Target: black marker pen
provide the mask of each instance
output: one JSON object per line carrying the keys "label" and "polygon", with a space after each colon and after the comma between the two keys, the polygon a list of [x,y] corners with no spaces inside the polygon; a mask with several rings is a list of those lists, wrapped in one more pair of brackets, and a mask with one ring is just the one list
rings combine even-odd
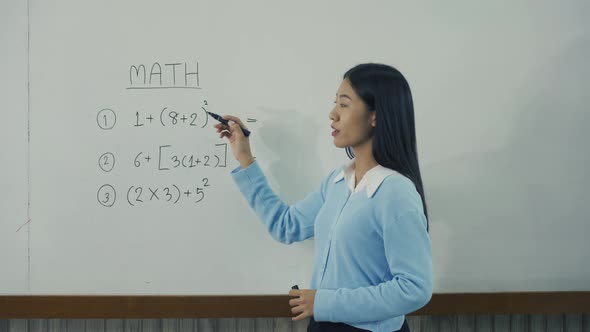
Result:
{"label": "black marker pen", "polygon": [[[228,120],[223,119],[220,115],[207,111],[206,111],[210,116],[222,123],[226,125],[230,125],[228,123]],[[250,131],[240,126],[243,132],[245,137],[249,137],[250,133]]]}

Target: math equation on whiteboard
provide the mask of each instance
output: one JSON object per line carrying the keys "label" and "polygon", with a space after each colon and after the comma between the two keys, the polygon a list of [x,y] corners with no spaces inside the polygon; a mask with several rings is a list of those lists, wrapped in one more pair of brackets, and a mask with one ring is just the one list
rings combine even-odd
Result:
{"label": "math equation on whiteboard", "polygon": [[[213,169],[227,168],[228,154],[228,143],[219,143],[199,144],[198,148],[186,148],[186,144],[174,140],[189,135],[206,127],[211,120],[207,112],[208,104],[207,100],[201,99],[201,104],[196,107],[192,106],[165,105],[165,102],[152,107],[143,102],[138,106],[122,110],[115,107],[98,107],[95,120],[99,130],[107,135],[124,129],[126,137],[150,137],[150,143],[156,135],[159,144],[142,144],[141,148],[133,148],[131,143],[124,146],[128,150],[121,153],[121,144],[97,153],[96,168],[102,178],[106,179],[96,192],[96,200],[102,207],[111,207],[123,204],[130,207],[137,207],[156,204],[173,206],[184,204],[201,204],[206,201],[207,194],[211,187],[210,175]],[[201,88],[198,62],[184,62],[162,63],[156,62],[152,64],[133,64],[129,66],[128,80],[124,87],[126,91],[143,90],[141,97],[134,94],[132,98],[142,98],[148,95],[150,101],[163,96],[168,97],[165,91],[184,89],[188,91]],[[148,174],[150,178],[138,180],[139,176],[129,176],[125,185],[114,183],[112,173],[125,174]],[[183,133],[178,138],[170,133],[179,131]],[[187,177],[187,181],[177,179],[183,176]],[[160,90],[158,94],[149,91]],[[169,180],[174,178],[177,183]],[[137,139],[132,142],[142,141]]]}

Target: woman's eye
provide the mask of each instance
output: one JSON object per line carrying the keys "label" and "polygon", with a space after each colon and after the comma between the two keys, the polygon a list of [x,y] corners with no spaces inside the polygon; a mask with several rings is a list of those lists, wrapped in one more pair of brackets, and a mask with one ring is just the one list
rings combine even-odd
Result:
{"label": "woman's eye", "polygon": [[[340,107],[347,107],[347,105],[345,104],[339,104]],[[338,104],[337,101],[334,101],[334,104]]]}

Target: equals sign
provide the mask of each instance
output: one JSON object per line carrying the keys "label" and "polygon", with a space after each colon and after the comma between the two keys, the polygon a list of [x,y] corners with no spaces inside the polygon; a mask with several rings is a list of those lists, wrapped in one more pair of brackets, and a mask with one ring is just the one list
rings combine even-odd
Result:
{"label": "equals sign", "polygon": [[247,117],[247,122],[256,122],[257,120],[256,119],[248,118]]}

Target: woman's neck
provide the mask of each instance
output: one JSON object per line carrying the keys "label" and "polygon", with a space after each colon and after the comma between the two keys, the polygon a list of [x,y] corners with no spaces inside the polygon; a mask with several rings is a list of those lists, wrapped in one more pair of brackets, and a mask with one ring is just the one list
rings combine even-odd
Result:
{"label": "woman's neck", "polygon": [[355,186],[359,183],[367,172],[368,171],[378,165],[373,156],[372,145],[372,140],[369,140],[364,143],[360,145],[353,147],[353,151],[355,156],[355,176],[356,180],[355,182]]}

